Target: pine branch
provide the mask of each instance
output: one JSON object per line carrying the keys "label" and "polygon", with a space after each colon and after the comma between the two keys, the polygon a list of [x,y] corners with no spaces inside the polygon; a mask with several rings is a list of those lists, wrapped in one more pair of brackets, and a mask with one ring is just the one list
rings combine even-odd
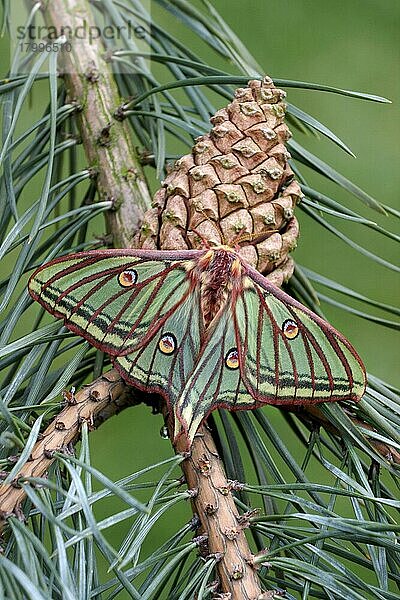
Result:
{"label": "pine branch", "polygon": [[[216,568],[219,578],[221,590],[232,600],[251,600],[264,598],[252,560],[252,556],[244,530],[250,523],[246,515],[240,515],[232,494],[235,489],[240,489],[240,483],[228,481],[212,435],[206,426],[201,426],[194,439],[190,453],[181,465],[192,499],[193,511],[200,521],[199,533],[207,537],[204,556],[214,555],[217,560]],[[170,436],[173,437],[173,423],[165,413]],[[178,437],[176,451],[180,452],[179,441]]]}
{"label": "pine branch", "polygon": [[[119,93],[110,67],[105,58],[105,51],[100,40],[91,40],[75,38],[71,52],[64,52],[64,75],[69,98],[77,102],[80,109],[79,117],[81,135],[85,152],[90,166],[97,176],[97,188],[101,200],[109,200],[113,202],[114,210],[106,213],[106,221],[116,246],[130,247],[133,235],[137,231],[144,209],[150,205],[149,191],[143,173],[139,158],[133,146],[127,122],[115,119],[114,115],[120,103]],[[61,32],[63,27],[67,30],[76,31],[78,27],[95,27],[89,3],[76,0],[55,0],[46,4],[43,15],[46,22]]]}
{"label": "pine branch", "polygon": [[39,440],[35,444],[28,460],[22,467],[11,483],[2,485],[0,491],[0,530],[4,525],[4,521],[13,514],[19,514],[19,506],[26,496],[26,491],[21,485],[22,481],[30,477],[43,477],[54,460],[54,454],[58,452],[69,454],[69,448],[79,441],[81,428],[84,423],[88,424],[89,430],[93,430],[96,426],[119,412],[124,408],[142,402],[138,395],[131,387],[126,385],[115,370],[110,370],[92,383],[76,393],[65,393],[66,406],[49,425],[43,433],[39,434]]}

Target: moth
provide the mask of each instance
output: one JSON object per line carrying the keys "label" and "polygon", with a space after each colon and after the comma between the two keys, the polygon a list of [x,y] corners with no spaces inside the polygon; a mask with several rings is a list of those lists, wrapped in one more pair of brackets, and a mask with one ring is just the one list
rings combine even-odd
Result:
{"label": "moth", "polygon": [[128,383],[142,390],[162,394],[174,415],[175,437],[185,435],[188,449],[200,425],[210,412],[220,406],[230,410],[253,409],[264,404],[288,406],[345,400],[359,401],[365,391],[366,377],[363,363],[350,343],[328,323],[278,288],[244,261],[237,251],[225,245],[201,250],[173,251],[151,251],[131,249],[94,250],[58,258],[40,267],[29,280],[30,295],[57,318],[63,318],[67,328],[86,339],[95,347],[109,354],[115,367]]}

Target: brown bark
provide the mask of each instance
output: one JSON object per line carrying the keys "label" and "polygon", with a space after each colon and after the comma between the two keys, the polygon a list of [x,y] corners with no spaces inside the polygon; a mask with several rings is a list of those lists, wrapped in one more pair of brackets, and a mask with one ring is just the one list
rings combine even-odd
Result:
{"label": "brown bark", "polygon": [[[230,600],[254,600],[262,597],[257,575],[251,561],[252,557],[244,531],[248,524],[248,520],[239,514],[232,495],[234,487],[226,478],[223,466],[210,433],[206,427],[201,427],[193,443],[191,450],[182,464],[182,469],[189,489],[192,495],[192,507],[200,522],[198,534],[206,536],[207,540],[202,548],[205,555],[214,555],[217,559],[216,567],[222,593],[231,593]],[[43,477],[55,458],[55,453],[69,452],[69,447],[79,440],[82,423],[87,423],[90,430],[127,407],[140,403],[143,397],[125,383],[116,370],[112,369],[91,384],[75,394],[66,394],[66,405],[40,436],[33,449],[30,459],[23,467],[13,482],[0,486],[0,530],[8,517],[19,513],[19,506],[27,494],[21,484],[29,477]],[[177,446],[176,453],[185,450]]]}
{"label": "brown bark", "polygon": [[[190,453],[181,465],[188,487],[192,494],[192,504],[194,513],[198,516],[200,523],[199,534],[208,536],[205,554],[215,555],[218,561],[216,565],[221,591],[231,600],[260,600],[264,598],[255,568],[252,563],[252,557],[244,529],[250,524],[245,515],[239,515],[232,493],[236,487],[234,483],[227,480],[222,462],[219,456],[211,434],[206,426],[202,426],[194,438]],[[178,446],[180,440],[184,446],[186,442],[181,435],[176,448],[177,452],[184,450]],[[171,435],[173,431],[173,424],[168,424]]]}
{"label": "brown bark", "polygon": [[8,515],[15,514],[26,495],[24,489],[17,481],[29,477],[43,477],[54,460],[54,453],[68,451],[68,447],[79,440],[82,423],[87,423],[91,429],[129,405],[140,403],[141,401],[132,389],[123,382],[120,376],[115,370],[111,370],[75,394],[66,393],[66,404],[63,409],[40,436],[34,447],[29,460],[25,464],[14,481],[9,484],[3,484],[0,488],[0,529]]}
{"label": "brown bark", "polygon": [[[79,112],[79,122],[83,145],[88,162],[97,177],[96,183],[100,200],[112,200],[115,209],[107,214],[107,223],[114,240],[114,246],[129,247],[142,219],[143,211],[150,206],[151,200],[139,160],[132,143],[130,130],[127,123],[114,118],[114,113],[122,102],[109,65],[104,58],[105,51],[100,39],[87,40],[83,35],[82,38],[74,37],[71,44],[71,52],[63,52],[62,68],[70,100],[78,102]],[[58,32],[69,27],[71,31],[77,31],[78,27],[86,26],[87,31],[94,25],[93,16],[88,2],[81,0],[52,0],[45,3],[43,9],[44,18],[48,25],[55,26]]]}

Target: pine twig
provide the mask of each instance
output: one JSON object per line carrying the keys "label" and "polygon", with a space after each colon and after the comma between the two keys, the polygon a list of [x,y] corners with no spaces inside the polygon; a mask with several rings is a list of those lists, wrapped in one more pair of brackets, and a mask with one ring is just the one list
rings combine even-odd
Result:
{"label": "pine twig", "polygon": [[20,481],[30,477],[43,477],[46,472],[53,462],[55,452],[65,452],[79,440],[82,423],[87,423],[91,430],[124,408],[135,404],[139,404],[142,400],[132,387],[126,385],[115,369],[109,371],[75,394],[71,393],[66,394],[66,405],[60,413],[54,418],[35,444],[29,459],[23,466],[17,477],[9,484],[2,485],[0,489],[0,530],[4,527],[5,521],[10,515],[19,513],[19,506],[26,496],[24,488]]}
{"label": "pine twig", "polygon": [[[239,515],[231,492],[240,487],[240,483],[228,481],[211,434],[206,426],[202,426],[195,438],[190,452],[181,465],[187,485],[192,495],[192,508],[200,523],[199,534],[204,535],[208,541],[202,547],[206,555],[214,555],[218,560],[216,567],[223,592],[231,594],[231,600],[251,600],[263,597],[244,530],[250,524],[245,515]],[[126,383],[115,369],[111,369],[91,384],[69,397],[65,407],[49,425],[33,448],[30,459],[23,467],[13,482],[0,488],[0,532],[4,526],[7,518],[12,515],[19,515],[19,507],[26,495],[22,482],[32,477],[43,477],[55,459],[55,453],[66,451],[78,441],[82,424],[88,423],[90,431],[127,407],[139,404],[147,396],[139,393]],[[302,407],[312,419],[334,434],[340,434],[315,407]],[[375,449],[385,458],[391,455],[393,462],[400,464],[400,454],[393,448],[372,440]],[[369,427],[364,423],[352,418],[355,424]],[[164,407],[164,414],[168,423],[166,407]],[[182,448],[176,446],[176,452],[181,452]],[[168,426],[171,433],[174,427]]]}
{"label": "pine twig", "polygon": [[[317,405],[303,406],[300,413],[303,413],[307,418],[335,435],[340,435],[336,428],[325,416]],[[378,454],[388,461],[394,464],[400,465],[400,452],[394,447],[374,439],[369,439],[369,442],[374,448]],[[355,426],[368,430],[372,432],[374,429],[370,424],[349,414],[348,416]]]}
{"label": "pine twig", "polygon": [[[193,512],[198,516],[200,523],[199,533],[207,537],[205,555],[214,555],[217,560],[216,568],[221,589],[232,600],[263,600],[264,598],[256,571],[252,561],[252,555],[244,531],[250,524],[246,514],[240,516],[231,491],[241,488],[239,482],[231,482],[227,480],[222,462],[209,429],[204,424],[196,434],[190,452],[181,465],[189,489],[192,495]],[[174,450],[180,452],[179,442],[186,443],[181,435]],[[167,420],[168,429],[172,438],[173,425]]]}

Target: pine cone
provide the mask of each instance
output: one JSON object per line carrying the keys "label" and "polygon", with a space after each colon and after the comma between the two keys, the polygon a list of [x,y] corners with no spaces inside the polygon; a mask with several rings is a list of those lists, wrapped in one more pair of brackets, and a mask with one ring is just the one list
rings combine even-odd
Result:
{"label": "pine cone", "polygon": [[155,194],[152,208],[145,213],[142,226],[134,241],[134,246],[149,249],[183,249],[204,248],[204,239],[211,244],[239,245],[241,255],[254,267],[267,276],[269,280],[279,286],[293,273],[293,261],[287,254],[294,249],[299,234],[297,221],[293,214],[296,203],[303,194],[288,163],[290,156],[284,144],[291,134],[284,122],[285,110],[285,92],[276,88],[268,76],[262,81],[254,80],[249,82],[248,87],[237,89],[232,103],[217,112],[210,120],[213,126],[210,133],[197,138],[191,153],[177,160],[159,190]]}

